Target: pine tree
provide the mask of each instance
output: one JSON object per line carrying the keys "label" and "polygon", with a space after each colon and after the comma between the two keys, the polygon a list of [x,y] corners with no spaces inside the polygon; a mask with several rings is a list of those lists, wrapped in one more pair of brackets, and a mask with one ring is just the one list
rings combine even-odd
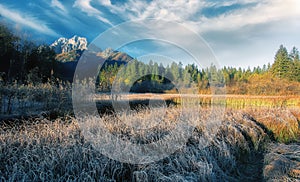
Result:
{"label": "pine tree", "polygon": [[273,76],[280,78],[291,79],[291,72],[292,62],[290,61],[287,49],[282,45],[281,45],[275,56],[275,60],[274,63],[271,68],[271,73],[272,71]]}
{"label": "pine tree", "polygon": [[292,65],[293,69],[291,71],[292,80],[296,81],[300,81],[300,63],[299,52],[296,47],[293,47],[293,48],[290,53],[289,56],[292,62]]}

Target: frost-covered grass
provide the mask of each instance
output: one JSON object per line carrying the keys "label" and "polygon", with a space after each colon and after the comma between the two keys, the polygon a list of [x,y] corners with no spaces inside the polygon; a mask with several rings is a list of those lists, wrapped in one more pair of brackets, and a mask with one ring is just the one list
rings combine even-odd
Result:
{"label": "frost-covered grass", "polygon": [[20,84],[16,82],[12,84],[3,85],[3,83],[0,83],[0,116],[7,116],[18,115],[22,116],[27,115],[34,115],[37,113],[52,111],[64,110],[64,112],[71,110],[71,86],[69,83],[58,80],[52,83],[42,83],[34,84],[30,83],[25,85],[26,84]]}
{"label": "frost-covered grass", "polygon": [[[15,181],[65,181],[69,180],[106,181],[205,181],[256,181],[269,178],[266,169],[263,165],[263,151],[269,147],[270,137],[266,129],[259,125],[259,120],[248,111],[238,110],[228,110],[220,123],[219,130],[206,147],[201,146],[205,128],[203,124],[210,112],[204,109],[201,113],[201,117],[193,117],[193,113],[185,113],[184,118],[188,120],[190,116],[197,120],[193,122],[196,126],[192,135],[184,146],[169,156],[156,162],[147,164],[130,164],[118,162],[103,155],[86,139],[79,127],[77,119],[72,117],[59,118],[53,121],[43,117],[25,121],[21,125],[13,124],[1,126],[0,133],[0,176],[2,180]],[[92,125],[93,121],[102,120],[105,124],[106,129],[116,136],[134,143],[144,143],[156,141],[173,130],[174,126],[177,122],[181,111],[177,108],[171,107],[164,110],[143,109],[133,112],[116,115],[90,116],[88,123]],[[137,126],[148,128],[143,133],[133,128]],[[274,110],[260,110],[267,115],[271,115]],[[121,151],[126,152],[124,147]]]}
{"label": "frost-covered grass", "polygon": [[299,142],[297,145],[296,143],[288,145],[275,143],[271,143],[267,148],[267,153],[264,158],[264,168],[263,173],[265,180],[270,181],[299,181],[300,177],[300,147]]}

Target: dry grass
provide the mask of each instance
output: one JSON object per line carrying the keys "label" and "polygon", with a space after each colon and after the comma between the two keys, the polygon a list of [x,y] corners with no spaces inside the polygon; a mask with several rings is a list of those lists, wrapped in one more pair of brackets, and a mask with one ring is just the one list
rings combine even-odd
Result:
{"label": "dry grass", "polygon": [[[266,107],[270,108],[287,107],[300,107],[300,98],[298,95],[278,96],[273,96],[251,95],[220,95],[198,94],[180,94],[176,93],[158,94],[147,93],[145,94],[124,94],[120,95],[119,99],[138,100],[156,99],[167,100],[172,100],[176,103],[180,103],[182,98],[191,98],[198,99],[199,103],[203,105],[219,104],[223,104],[230,108],[237,109],[241,109],[255,107]],[[95,97],[96,100],[110,100],[109,95],[101,94],[96,94]]]}
{"label": "dry grass", "polygon": [[[86,139],[79,127],[77,120],[71,117],[57,119],[53,121],[43,118],[26,121],[23,125],[7,126],[2,126],[0,130],[0,178],[5,181],[107,181],[242,181],[259,181],[264,179],[273,179],[275,172],[270,173],[268,166],[271,159],[265,158],[266,168],[263,167],[263,151],[269,147],[270,138],[264,128],[260,126],[254,117],[242,110],[231,110],[227,111],[219,127],[215,137],[209,136],[204,124],[211,111],[204,108],[198,117],[193,116],[194,109],[184,115],[182,119],[191,120],[191,124],[196,124],[196,128],[186,144],[174,153],[167,157],[154,163],[136,165],[123,163],[113,160],[101,154],[90,141]],[[149,143],[160,139],[171,132],[178,120],[181,111],[174,107],[163,109],[141,109],[135,112],[115,114],[116,115],[89,116],[87,122],[92,130],[96,128],[96,121],[102,120],[105,124],[105,128],[117,137],[139,144]],[[286,175],[297,175],[298,168],[289,168],[290,170],[281,171]],[[202,146],[205,135],[210,141],[207,147]],[[270,115],[274,110],[264,110],[265,114]],[[131,152],[125,148],[119,148],[120,152]],[[140,128],[148,129],[140,132]],[[290,153],[295,152],[294,148]]]}
{"label": "dry grass", "polygon": [[268,147],[268,154],[265,156],[264,161],[265,164],[263,173],[266,180],[269,181],[299,181],[300,177],[300,146],[296,144],[289,145],[281,144],[270,144]]}
{"label": "dry grass", "polygon": [[287,143],[296,142],[300,142],[300,110],[296,108],[287,109],[287,108],[262,109],[260,107],[260,109],[256,108],[257,109],[247,109],[250,114],[259,122],[261,123],[274,134],[275,139],[280,142]]}

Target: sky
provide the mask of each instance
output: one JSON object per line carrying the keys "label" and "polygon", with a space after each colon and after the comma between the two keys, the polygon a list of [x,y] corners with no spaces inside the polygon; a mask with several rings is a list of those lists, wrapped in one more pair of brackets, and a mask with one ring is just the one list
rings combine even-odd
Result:
{"label": "sky", "polygon": [[[294,46],[300,49],[300,0],[143,0],[127,0],[123,1],[109,0],[23,0],[16,1],[5,0],[0,0],[0,21],[4,22],[10,25],[14,31],[24,36],[39,42],[50,44],[60,37],[70,38],[74,35],[85,37],[91,42],[98,37],[98,35],[121,23],[138,20],[146,20],[150,18],[172,21],[179,23],[196,33],[199,34],[212,50],[221,66],[243,67],[244,68],[258,66],[274,62],[274,56],[280,45],[282,44],[290,50]],[[137,46],[124,48],[132,57],[142,57],[146,49],[153,49],[155,44],[134,44]]]}

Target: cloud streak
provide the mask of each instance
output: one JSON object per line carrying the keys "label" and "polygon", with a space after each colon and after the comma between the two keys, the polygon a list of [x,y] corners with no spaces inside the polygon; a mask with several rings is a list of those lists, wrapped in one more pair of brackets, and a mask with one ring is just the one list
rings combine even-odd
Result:
{"label": "cloud streak", "polygon": [[237,29],[247,25],[254,25],[272,22],[273,21],[283,21],[291,17],[299,17],[300,13],[299,8],[300,5],[298,1],[294,0],[287,0],[283,3],[278,0],[273,0],[271,1],[262,1],[255,6],[250,8],[233,11],[232,13],[224,15],[214,18],[199,17],[199,22],[194,22],[198,27],[198,31],[203,32],[203,31],[218,30],[228,30]]}
{"label": "cloud streak", "polygon": [[161,1],[159,0],[154,0],[150,2],[145,1],[133,0],[129,0],[123,4],[119,3],[116,5],[112,4],[110,0],[97,0],[101,5],[107,7],[111,12],[119,15],[126,20],[133,20],[150,18],[154,18],[174,20],[184,20],[189,18],[199,10],[204,5],[204,1],[194,0],[176,0],[178,1],[168,0]]}
{"label": "cloud streak", "polygon": [[112,26],[114,25],[107,19],[102,16],[102,12],[95,8],[90,4],[91,2],[91,0],[76,0],[73,6],[73,7],[77,7],[78,8],[83,12],[87,14],[88,16],[92,16],[103,22]]}
{"label": "cloud streak", "polygon": [[67,12],[67,10],[62,3],[57,0],[52,0],[51,2],[51,6],[54,7],[56,7],[60,9],[61,11],[66,12]]}
{"label": "cloud streak", "polygon": [[[99,0],[100,4],[111,9],[111,12],[119,14],[126,19],[131,20],[151,18],[166,19],[166,20],[182,22],[186,25],[198,32],[203,32],[213,30],[236,29],[248,25],[260,24],[272,21],[278,21],[286,19],[290,17],[299,16],[300,14],[300,2],[297,0],[287,0],[283,2],[280,0],[240,0],[218,1],[213,2],[201,0],[177,0],[179,1],[168,0],[162,1],[158,0],[154,0],[150,2],[134,0],[129,0],[122,5],[122,9],[118,8],[119,4],[115,6],[112,4],[110,0]],[[220,14],[219,16],[211,18],[206,17],[201,13],[202,9],[210,7],[211,8],[223,7],[226,8],[236,4],[242,6],[227,13]],[[242,8],[249,3],[256,4],[249,8]]]}
{"label": "cloud streak", "polygon": [[0,11],[2,16],[16,23],[35,30],[41,33],[51,36],[59,36],[55,31],[50,28],[42,21],[32,17],[32,16],[25,14],[23,14],[14,10],[11,10],[4,6],[0,4]]}

